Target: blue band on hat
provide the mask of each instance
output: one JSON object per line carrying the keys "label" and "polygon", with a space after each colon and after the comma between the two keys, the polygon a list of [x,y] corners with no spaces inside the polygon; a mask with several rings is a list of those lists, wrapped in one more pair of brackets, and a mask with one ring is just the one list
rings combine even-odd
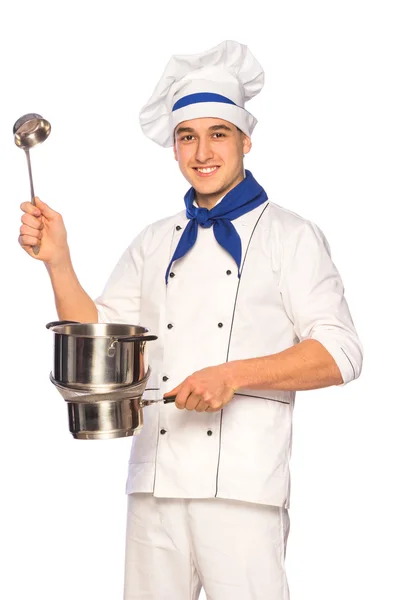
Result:
{"label": "blue band on hat", "polygon": [[206,102],[211,102],[224,103],[233,105],[237,105],[233,101],[226,97],[218,94],[212,93],[195,93],[183,97],[175,103],[172,109],[172,112],[179,109],[192,104]]}

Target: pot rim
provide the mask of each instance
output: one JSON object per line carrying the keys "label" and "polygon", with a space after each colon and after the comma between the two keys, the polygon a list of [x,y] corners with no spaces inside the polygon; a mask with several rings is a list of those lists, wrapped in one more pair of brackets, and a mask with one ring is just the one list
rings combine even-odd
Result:
{"label": "pot rim", "polygon": [[[51,330],[54,334],[72,337],[76,337],[92,339],[104,339],[113,340],[116,338],[120,339],[131,338],[132,336],[143,337],[150,333],[150,330],[144,326],[124,323],[100,323],[96,322],[78,323],[71,322],[58,324],[55,322],[46,325],[47,329]],[[102,332],[97,334],[81,332],[88,327],[93,327],[95,326],[99,326],[103,328],[114,327],[117,330],[113,333],[106,333]],[[69,331],[64,331],[67,327]],[[130,328],[130,332],[126,330]]]}

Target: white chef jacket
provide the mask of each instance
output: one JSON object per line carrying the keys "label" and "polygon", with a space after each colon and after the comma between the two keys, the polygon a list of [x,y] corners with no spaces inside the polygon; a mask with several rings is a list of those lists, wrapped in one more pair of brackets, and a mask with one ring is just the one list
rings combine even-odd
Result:
{"label": "white chef jacket", "polygon": [[[362,364],[362,349],[349,312],[340,276],[331,259],[328,243],[316,225],[273,203],[267,202],[233,221],[242,243],[242,261],[239,279],[236,261],[217,243],[212,229],[199,227],[197,241],[184,257],[173,263],[167,286],[165,279],[166,270],[188,221],[184,211],[146,227],[124,252],[96,304],[100,322],[126,323],[148,327],[159,339],[147,343],[149,361],[152,371],[144,397],[159,399],[196,370],[228,361],[264,356],[282,351],[305,339],[315,339],[322,343],[337,363],[345,384],[359,376]],[[152,493],[157,497],[182,498],[225,498],[279,506],[288,508],[290,500],[289,463],[292,439],[292,417],[295,393],[290,391],[241,389],[223,410],[214,413],[179,410],[172,404],[157,403],[144,408],[144,426],[139,435],[133,437],[126,491]]]}

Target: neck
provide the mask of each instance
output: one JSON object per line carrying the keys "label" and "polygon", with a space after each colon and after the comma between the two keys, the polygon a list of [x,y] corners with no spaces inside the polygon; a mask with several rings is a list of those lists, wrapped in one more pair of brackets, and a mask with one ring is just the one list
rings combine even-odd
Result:
{"label": "neck", "polygon": [[209,195],[202,195],[196,192],[196,202],[200,208],[205,208],[211,210],[226,193],[221,190],[217,194]]}

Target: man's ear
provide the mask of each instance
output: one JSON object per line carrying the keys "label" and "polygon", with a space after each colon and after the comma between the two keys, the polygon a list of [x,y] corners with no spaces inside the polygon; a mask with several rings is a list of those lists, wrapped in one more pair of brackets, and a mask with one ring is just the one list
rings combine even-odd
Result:
{"label": "man's ear", "polygon": [[243,133],[243,155],[245,155],[251,151],[252,145],[251,138]]}
{"label": "man's ear", "polygon": [[178,161],[178,156],[177,154],[176,141],[173,146],[173,151],[175,160]]}

